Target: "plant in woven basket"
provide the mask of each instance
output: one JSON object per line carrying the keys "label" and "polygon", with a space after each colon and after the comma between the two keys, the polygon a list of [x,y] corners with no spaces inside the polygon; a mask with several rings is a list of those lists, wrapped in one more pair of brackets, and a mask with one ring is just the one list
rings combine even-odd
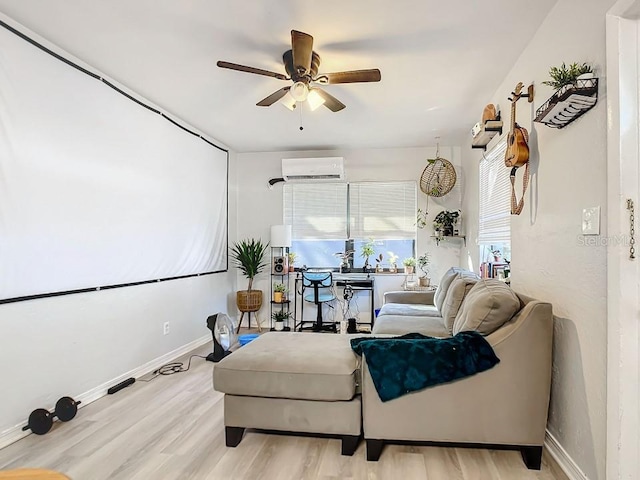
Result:
{"label": "plant in woven basket", "polygon": [[553,87],[556,91],[567,85],[574,84],[579,76],[588,73],[592,73],[592,67],[585,63],[581,64],[573,63],[567,66],[564,61],[560,67],[550,67],[549,74],[552,80],[541,82],[544,84]]}
{"label": "plant in woven basket", "polygon": [[[249,239],[235,243],[231,249],[230,256],[234,265],[249,279],[247,290],[240,290],[236,292],[236,301],[238,308],[243,314],[246,312],[257,312],[262,306],[262,290],[252,290],[253,279],[258,274],[266,267],[265,257],[267,249],[267,244],[263,244],[260,239]],[[261,331],[259,323],[257,328]],[[241,321],[238,324],[238,332]]]}
{"label": "plant in woven basket", "polygon": [[231,250],[231,258],[234,265],[241,270],[243,274],[249,281],[247,290],[252,290],[252,285],[254,277],[263,271],[266,266],[264,259],[266,254],[268,244],[263,244],[260,239],[251,239],[247,240],[243,240],[234,244]]}

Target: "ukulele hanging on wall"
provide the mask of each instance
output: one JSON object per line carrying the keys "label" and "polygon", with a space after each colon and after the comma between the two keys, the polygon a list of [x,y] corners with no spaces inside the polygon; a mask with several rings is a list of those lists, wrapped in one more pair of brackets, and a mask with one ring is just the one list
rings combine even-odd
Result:
{"label": "ukulele hanging on wall", "polygon": [[[516,102],[523,97],[527,98],[530,104],[533,100],[533,85],[529,86],[527,94],[522,94],[523,83],[519,82],[516,86],[509,99],[511,102],[511,121],[510,130],[507,139],[507,149],[505,155],[505,166],[512,168],[510,176],[511,186],[511,215],[519,215],[524,207],[524,198],[529,182],[529,148],[528,144],[529,138],[527,130],[516,123]],[[522,196],[518,202],[515,191],[515,184],[517,169],[524,165],[525,167]]]}

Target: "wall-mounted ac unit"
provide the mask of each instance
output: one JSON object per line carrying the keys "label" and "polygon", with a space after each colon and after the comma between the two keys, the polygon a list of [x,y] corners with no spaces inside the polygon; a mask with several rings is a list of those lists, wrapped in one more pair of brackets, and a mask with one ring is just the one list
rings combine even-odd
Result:
{"label": "wall-mounted ac unit", "polygon": [[324,181],[337,181],[344,180],[344,161],[343,157],[327,157],[323,158],[296,158],[282,159],[282,176],[284,180],[288,182],[299,181],[307,181],[311,182]]}

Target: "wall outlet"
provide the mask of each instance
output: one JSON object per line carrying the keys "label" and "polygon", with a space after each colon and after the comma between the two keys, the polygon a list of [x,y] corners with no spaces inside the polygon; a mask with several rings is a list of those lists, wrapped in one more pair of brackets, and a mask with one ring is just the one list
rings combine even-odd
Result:
{"label": "wall outlet", "polygon": [[170,331],[170,326],[169,322],[165,322],[163,326],[163,333],[164,335],[168,335]]}

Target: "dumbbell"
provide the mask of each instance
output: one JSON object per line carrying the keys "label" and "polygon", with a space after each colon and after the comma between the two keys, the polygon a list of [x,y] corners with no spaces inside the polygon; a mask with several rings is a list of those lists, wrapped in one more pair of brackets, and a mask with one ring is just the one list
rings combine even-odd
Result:
{"label": "dumbbell", "polygon": [[54,413],[49,412],[48,410],[40,408],[33,411],[29,416],[27,425],[22,428],[23,432],[29,429],[34,433],[40,435],[48,433],[52,427],[54,418],[57,417],[60,421],[65,422],[69,421],[74,418],[77,412],[78,406],[81,402],[73,400],[71,397],[63,397],[56,402]]}

